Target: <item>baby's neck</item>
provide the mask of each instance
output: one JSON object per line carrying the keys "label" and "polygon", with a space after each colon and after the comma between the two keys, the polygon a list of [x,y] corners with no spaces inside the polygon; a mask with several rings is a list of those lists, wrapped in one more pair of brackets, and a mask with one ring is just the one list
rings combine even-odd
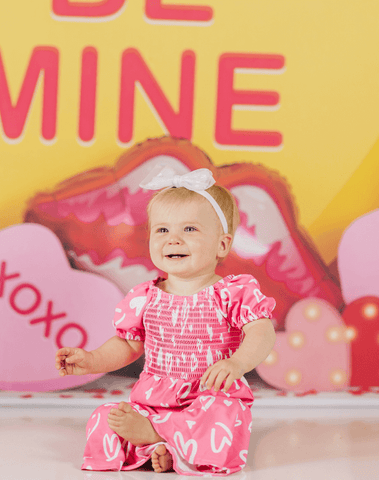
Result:
{"label": "baby's neck", "polygon": [[188,279],[179,278],[171,275],[165,280],[156,285],[162,290],[168,293],[180,296],[184,296],[191,295],[195,294],[219,281],[222,277],[214,273],[210,275],[206,275],[194,278]]}

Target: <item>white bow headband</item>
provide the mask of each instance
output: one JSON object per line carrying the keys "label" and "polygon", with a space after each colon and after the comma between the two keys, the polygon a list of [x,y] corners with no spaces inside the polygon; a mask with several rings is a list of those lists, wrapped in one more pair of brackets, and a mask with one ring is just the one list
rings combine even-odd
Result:
{"label": "white bow headband", "polygon": [[210,202],[215,210],[221,222],[225,234],[228,233],[228,225],[224,214],[220,207],[213,197],[207,192],[205,190],[211,187],[215,182],[212,172],[208,169],[202,168],[192,171],[183,175],[177,175],[174,170],[170,167],[162,165],[156,165],[152,170],[139,185],[141,188],[149,190],[158,190],[166,187],[182,187],[200,194]]}

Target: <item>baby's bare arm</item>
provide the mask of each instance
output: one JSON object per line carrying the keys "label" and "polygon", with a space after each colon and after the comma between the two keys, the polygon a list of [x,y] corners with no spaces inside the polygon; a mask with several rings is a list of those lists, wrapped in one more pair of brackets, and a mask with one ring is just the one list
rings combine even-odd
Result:
{"label": "baby's bare arm", "polygon": [[218,391],[224,382],[223,391],[227,392],[235,380],[240,378],[246,373],[252,370],[266,359],[274,346],[276,335],[270,319],[263,318],[247,324],[243,328],[245,333],[245,337],[240,347],[229,359],[221,360],[210,366],[201,378],[201,385],[206,386],[209,390],[213,387],[215,391]]}
{"label": "baby's bare arm", "polygon": [[245,333],[245,337],[239,349],[231,356],[240,363],[246,373],[252,370],[267,358],[274,346],[276,338],[275,330],[270,319],[266,318],[262,318],[247,324],[243,327]]}
{"label": "baby's bare arm", "polygon": [[62,347],[56,354],[56,366],[61,376],[70,375],[81,375],[111,372],[132,363],[140,357],[144,350],[143,342],[139,341],[127,340],[122,339],[118,336],[114,336],[97,349],[89,352],[79,348]]}

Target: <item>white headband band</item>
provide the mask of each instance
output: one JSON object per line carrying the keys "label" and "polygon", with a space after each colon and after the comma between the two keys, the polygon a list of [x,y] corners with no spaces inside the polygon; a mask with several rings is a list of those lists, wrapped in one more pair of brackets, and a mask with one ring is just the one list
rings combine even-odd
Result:
{"label": "white headband band", "polygon": [[143,181],[139,185],[141,188],[149,190],[159,190],[166,187],[182,187],[195,192],[201,195],[211,203],[221,222],[224,233],[228,233],[228,225],[224,214],[220,207],[213,197],[207,192],[205,190],[211,187],[215,182],[212,172],[209,169],[203,168],[192,171],[183,175],[177,175],[174,170],[170,167],[162,165],[156,165]]}

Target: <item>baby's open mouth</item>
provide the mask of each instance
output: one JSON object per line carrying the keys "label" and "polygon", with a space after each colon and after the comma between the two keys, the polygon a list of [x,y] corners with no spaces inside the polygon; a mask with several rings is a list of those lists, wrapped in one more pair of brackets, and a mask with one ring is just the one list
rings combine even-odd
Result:
{"label": "baby's open mouth", "polygon": [[176,258],[183,258],[188,256],[189,255],[181,254],[168,254],[170,255],[166,255],[166,257],[175,259]]}

